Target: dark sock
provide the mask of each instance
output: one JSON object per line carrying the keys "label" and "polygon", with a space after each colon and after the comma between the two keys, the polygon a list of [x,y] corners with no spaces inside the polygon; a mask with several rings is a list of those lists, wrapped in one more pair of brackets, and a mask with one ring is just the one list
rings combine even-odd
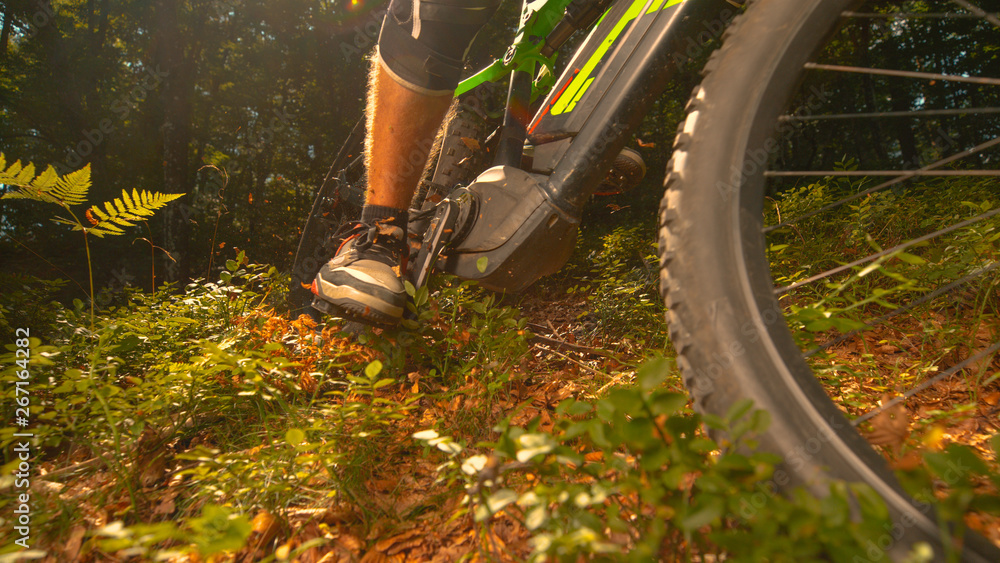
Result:
{"label": "dark sock", "polygon": [[405,229],[408,219],[408,214],[407,210],[398,209],[390,207],[365,204],[362,209],[361,222],[368,224],[376,222],[383,222],[393,224],[401,227]]}

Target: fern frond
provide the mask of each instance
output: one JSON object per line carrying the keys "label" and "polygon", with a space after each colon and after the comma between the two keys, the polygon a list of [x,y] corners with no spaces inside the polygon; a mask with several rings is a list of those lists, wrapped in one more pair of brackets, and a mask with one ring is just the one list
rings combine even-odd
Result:
{"label": "fern frond", "polygon": [[19,186],[27,186],[35,176],[34,172],[35,168],[33,164],[29,163],[23,167],[18,159],[10,168],[4,172],[4,177],[0,180],[4,183]]}
{"label": "fern frond", "polygon": [[61,177],[51,165],[47,169],[36,177],[34,164],[22,165],[18,160],[8,168],[4,157],[0,153],[0,183],[15,187],[16,190],[4,195],[3,199],[28,199],[66,206],[84,204],[91,183],[89,166]]}
{"label": "fern frond", "polygon": [[85,202],[91,183],[91,175],[89,164],[83,168],[68,174],[59,179],[51,193],[56,197],[70,205],[79,205]]}
{"label": "fern frond", "polygon": [[113,224],[108,223],[85,229],[87,233],[102,238],[106,235],[121,235],[125,233],[125,231]]}
{"label": "fern frond", "polygon": [[[136,197],[135,200],[129,196],[127,190],[123,190],[122,195],[122,199],[125,203],[125,207],[138,207],[138,202]],[[135,192],[135,189],[132,190]]]}
{"label": "fern frond", "polygon": [[134,189],[131,196],[124,189],[121,197],[103,203],[104,210],[96,204],[87,210],[92,216],[97,218],[97,223],[91,227],[87,228],[87,232],[99,237],[106,235],[119,235],[124,233],[123,227],[131,227],[135,225],[134,221],[140,221],[154,214],[156,210],[185,194],[163,194],[158,192],[152,193],[145,190],[141,192]]}
{"label": "fern frond", "polygon": [[48,166],[44,172],[31,181],[31,187],[42,192],[48,192],[56,185],[60,178],[58,174],[52,166]]}

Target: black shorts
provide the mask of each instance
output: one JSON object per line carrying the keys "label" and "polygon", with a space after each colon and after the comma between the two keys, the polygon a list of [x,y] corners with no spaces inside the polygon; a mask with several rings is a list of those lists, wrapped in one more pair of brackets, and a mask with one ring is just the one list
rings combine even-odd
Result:
{"label": "black shorts", "polygon": [[379,38],[377,55],[382,66],[397,82],[412,90],[430,95],[444,95],[453,92],[459,81],[465,58],[475,36],[496,10],[501,0],[392,0],[384,19]]}

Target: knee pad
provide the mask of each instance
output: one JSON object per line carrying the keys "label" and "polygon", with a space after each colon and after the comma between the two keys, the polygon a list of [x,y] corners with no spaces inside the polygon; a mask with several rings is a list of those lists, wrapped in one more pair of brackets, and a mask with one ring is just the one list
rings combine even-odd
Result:
{"label": "knee pad", "polygon": [[378,56],[381,64],[396,81],[413,90],[430,95],[450,94],[458,84],[467,51],[478,32],[498,8],[500,0],[392,0],[383,22],[378,44]]}

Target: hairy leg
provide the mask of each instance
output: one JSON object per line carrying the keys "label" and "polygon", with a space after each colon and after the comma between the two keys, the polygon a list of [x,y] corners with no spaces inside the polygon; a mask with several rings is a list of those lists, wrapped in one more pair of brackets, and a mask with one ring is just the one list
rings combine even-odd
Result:
{"label": "hairy leg", "polygon": [[408,89],[397,82],[375,60],[370,80],[368,106],[368,135],[366,141],[366,162],[369,176],[366,204],[407,210],[423,171],[436,134],[453,100],[451,95],[432,96]]}

